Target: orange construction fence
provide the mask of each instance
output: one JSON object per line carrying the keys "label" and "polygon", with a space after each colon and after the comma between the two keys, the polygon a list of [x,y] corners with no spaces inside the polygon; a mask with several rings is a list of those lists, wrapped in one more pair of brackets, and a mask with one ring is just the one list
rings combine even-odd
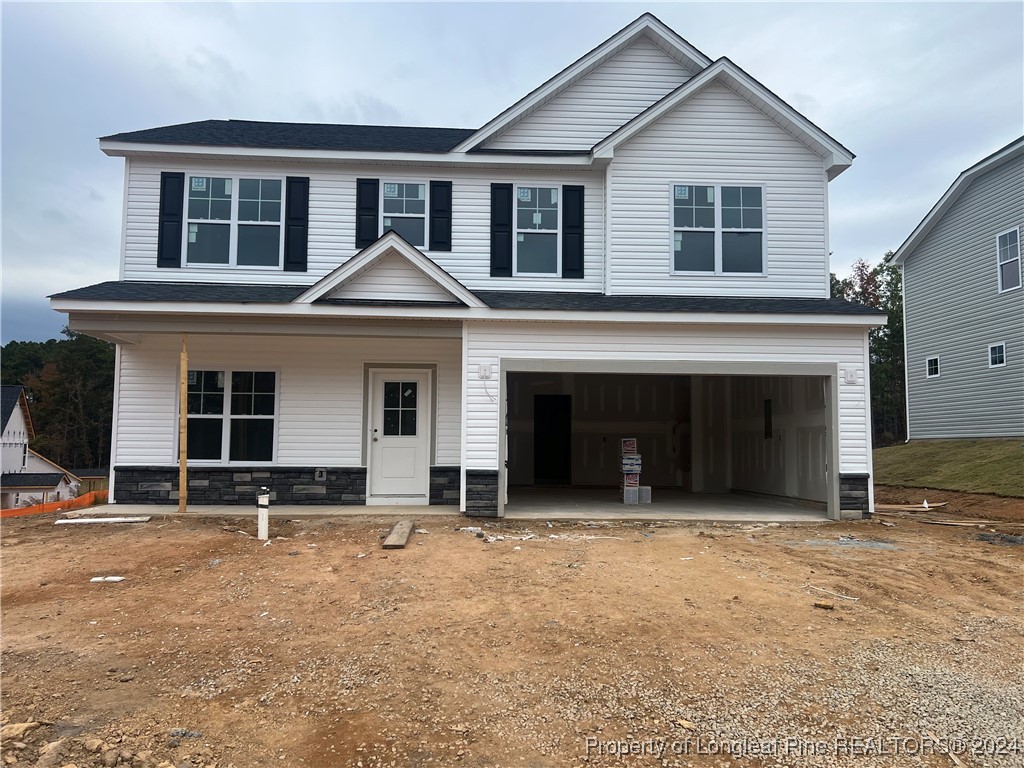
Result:
{"label": "orange construction fence", "polygon": [[26,507],[14,508],[0,510],[0,518],[16,517],[54,512],[80,509],[107,502],[108,494],[107,490],[88,492],[74,499],[44,503]]}

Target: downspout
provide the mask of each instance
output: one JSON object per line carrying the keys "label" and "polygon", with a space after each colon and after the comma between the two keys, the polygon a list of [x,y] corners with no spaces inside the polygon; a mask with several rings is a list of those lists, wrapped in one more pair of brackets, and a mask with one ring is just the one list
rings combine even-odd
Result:
{"label": "downspout", "polygon": [[610,241],[611,231],[611,161],[605,168],[604,197],[604,215],[603,272],[603,293],[608,296],[611,292],[611,245]]}

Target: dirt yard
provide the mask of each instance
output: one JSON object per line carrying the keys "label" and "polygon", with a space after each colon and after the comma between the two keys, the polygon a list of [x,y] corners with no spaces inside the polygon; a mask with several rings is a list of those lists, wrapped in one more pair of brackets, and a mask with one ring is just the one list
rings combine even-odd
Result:
{"label": "dirt yard", "polygon": [[[485,524],[486,540],[455,528],[482,523],[456,517],[423,517],[406,550],[381,550],[385,519],[272,521],[269,547],[254,539],[255,521],[156,517],[147,524],[53,526],[54,516],[5,520],[2,531],[3,765],[251,768],[267,766],[767,766],[1024,766],[1024,612],[1024,546],[1020,528],[939,527],[900,519],[805,525],[619,524]],[[90,577],[123,575],[120,583],[90,583]]]}

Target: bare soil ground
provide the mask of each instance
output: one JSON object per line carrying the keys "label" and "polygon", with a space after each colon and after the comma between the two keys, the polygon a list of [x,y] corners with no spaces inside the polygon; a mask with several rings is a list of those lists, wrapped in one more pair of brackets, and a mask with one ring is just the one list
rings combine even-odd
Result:
{"label": "bare soil ground", "polygon": [[[1024,654],[1024,540],[1004,533],[879,520],[805,525],[619,524],[535,524],[527,541],[524,523],[492,523],[483,531],[506,538],[489,543],[455,527],[482,524],[463,518],[423,518],[407,549],[383,551],[379,540],[390,524],[382,518],[272,521],[269,547],[254,539],[255,521],[157,517],[147,524],[53,526],[54,516],[5,520],[2,531],[3,764],[18,766],[366,766],[933,766],[1024,766]],[[121,583],[90,583],[91,576],[124,575]],[[857,598],[835,597],[807,585]]]}
{"label": "bare soil ground", "polygon": [[889,504],[920,504],[926,500],[931,504],[939,502],[948,502],[942,509],[942,513],[952,516],[1012,522],[1024,522],[1024,498],[912,487],[875,485],[875,502]]}

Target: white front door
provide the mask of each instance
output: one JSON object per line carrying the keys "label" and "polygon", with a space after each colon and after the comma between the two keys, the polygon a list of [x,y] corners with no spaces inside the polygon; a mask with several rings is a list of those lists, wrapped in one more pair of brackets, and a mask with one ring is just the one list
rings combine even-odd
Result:
{"label": "white front door", "polygon": [[428,504],[431,433],[431,380],[429,371],[409,369],[380,369],[371,371],[368,410],[369,455],[367,505],[383,505]]}

